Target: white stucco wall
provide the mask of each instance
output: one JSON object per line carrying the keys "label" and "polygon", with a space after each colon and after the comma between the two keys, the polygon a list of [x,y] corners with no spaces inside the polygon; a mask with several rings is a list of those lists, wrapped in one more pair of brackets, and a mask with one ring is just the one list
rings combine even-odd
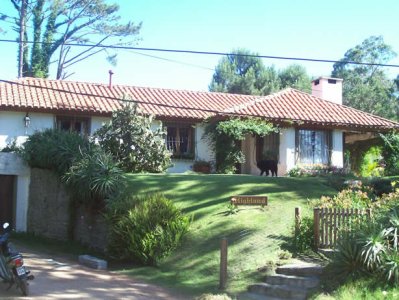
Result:
{"label": "white stucco wall", "polygon": [[195,152],[196,158],[197,160],[214,161],[215,159],[215,155],[213,151],[211,150],[209,145],[206,139],[203,138],[204,133],[205,129],[203,125],[199,123],[197,123],[195,129]]}
{"label": "white stucco wall", "polygon": [[107,117],[99,117],[95,116],[91,118],[90,132],[90,136],[91,135],[97,130],[102,127],[105,123],[110,122],[111,118]]}
{"label": "white stucco wall", "polygon": [[278,175],[280,176],[286,175],[289,170],[295,167],[295,128],[285,128],[280,130],[280,136],[279,158]]}
{"label": "white stucco wall", "polygon": [[12,153],[0,153],[0,174],[5,175],[13,175],[17,176],[16,191],[15,199],[16,203],[16,216],[15,222],[17,231],[26,231],[27,227],[27,217],[28,203],[29,193],[30,173],[30,169],[16,154]]}
{"label": "white stucco wall", "polygon": [[331,161],[331,165],[339,168],[343,168],[344,164],[343,149],[343,132],[340,130],[334,130],[332,133],[332,146]]}
{"label": "white stucco wall", "polygon": [[54,119],[53,115],[49,114],[37,113],[28,113],[31,121],[29,127],[25,128],[23,120],[26,114],[22,112],[18,112],[0,111],[0,148],[4,148],[6,146],[14,140],[16,140],[18,145],[22,144],[26,141],[27,137],[36,131],[39,131],[48,128],[52,128],[54,123]]}

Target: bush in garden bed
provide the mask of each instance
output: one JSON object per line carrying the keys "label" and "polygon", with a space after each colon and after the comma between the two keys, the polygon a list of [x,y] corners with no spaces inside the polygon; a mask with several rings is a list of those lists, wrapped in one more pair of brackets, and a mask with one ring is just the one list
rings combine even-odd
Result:
{"label": "bush in garden bed", "polygon": [[123,196],[116,200],[112,201],[108,204],[106,216],[109,221],[111,229],[109,251],[112,256],[118,259],[126,259],[133,260],[148,265],[157,265],[160,261],[171,253],[180,243],[183,237],[188,231],[190,223],[190,219],[186,216],[176,207],[172,201],[166,198],[161,194],[150,194],[140,198]]}

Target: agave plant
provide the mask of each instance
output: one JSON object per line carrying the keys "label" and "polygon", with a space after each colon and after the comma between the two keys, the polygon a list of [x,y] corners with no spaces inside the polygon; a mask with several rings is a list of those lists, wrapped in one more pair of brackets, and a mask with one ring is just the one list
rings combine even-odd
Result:
{"label": "agave plant", "polygon": [[386,252],[386,239],[389,232],[385,229],[380,226],[372,222],[365,226],[366,228],[361,232],[358,242],[362,245],[361,256],[363,261],[368,270],[372,271],[378,268],[381,263],[382,259],[382,255]]}
{"label": "agave plant", "polygon": [[380,272],[384,275],[387,280],[397,286],[399,285],[399,254],[396,250],[393,250],[389,251],[383,255],[383,262],[379,268]]}
{"label": "agave plant", "polygon": [[361,246],[357,240],[352,237],[349,233],[345,233],[338,241],[336,247],[337,252],[333,258],[331,266],[334,273],[340,278],[345,278],[348,276],[356,277],[365,273],[367,273],[362,256],[362,250]]}

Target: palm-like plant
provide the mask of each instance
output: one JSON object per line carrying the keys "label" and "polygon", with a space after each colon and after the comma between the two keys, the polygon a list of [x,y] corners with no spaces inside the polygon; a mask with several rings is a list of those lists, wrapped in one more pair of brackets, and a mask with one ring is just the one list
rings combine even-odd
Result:
{"label": "palm-like plant", "polygon": [[383,258],[383,262],[381,266],[380,265],[380,270],[381,272],[387,280],[387,281],[392,283],[397,286],[399,285],[399,253],[395,250],[388,252],[384,254]]}
{"label": "palm-like plant", "polygon": [[386,239],[389,233],[385,228],[381,228],[380,224],[373,222],[369,223],[366,223],[366,226],[362,226],[361,231],[359,231],[358,244],[362,245],[361,256],[364,263],[367,269],[371,271],[375,270],[381,263],[382,259],[381,257],[386,251]]}

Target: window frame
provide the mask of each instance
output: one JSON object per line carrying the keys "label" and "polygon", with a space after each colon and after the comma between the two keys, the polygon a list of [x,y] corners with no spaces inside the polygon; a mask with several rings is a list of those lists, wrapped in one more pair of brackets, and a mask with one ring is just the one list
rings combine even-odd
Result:
{"label": "window frame", "polygon": [[[295,163],[302,165],[324,165],[329,166],[331,165],[332,141],[332,130],[327,129],[313,128],[296,128],[295,135]],[[300,139],[302,135],[301,135],[300,131],[305,131],[309,133],[310,138],[316,140],[316,133],[323,133],[325,136],[323,140],[325,141],[325,146],[321,145],[320,150],[319,149],[321,155],[317,161],[315,159],[315,153],[318,145],[313,145],[311,150],[313,158],[312,158],[310,163],[308,159],[306,161],[302,161],[301,156],[301,143]],[[327,161],[323,162],[323,158],[322,151],[326,151],[326,160]],[[312,143],[312,141],[309,142]]]}
{"label": "window frame", "polygon": [[[65,131],[70,132],[75,132],[85,137],[88,137],[90,133],[91,119],[90,117],[84,116],[75,116],[61,115],[57,115],[55,118],[55,127],[56,129]],[[62,125],[62,122],[69,122],[69,129],[64,129]],[[80,128],[80,130],[76,130],[76,123],[77,123],[79,122],[81,123]]]}
{"label": "window frame", "polygon": [[[175,159],[194,159],[196,150],[195,143],[196,145],[195,136],[195,124],[190,122],[164,122],[163,126],[166,128],[166,133],[165,142],[167,149],[172,153],[171,157]],[[172,138],[169,132],[175,130]],[[182,153],[182,148],[188,149]],[[180,142],[177,142],[177,139],[180,139]],[[186,129],[187,133],[183,134]]]}

